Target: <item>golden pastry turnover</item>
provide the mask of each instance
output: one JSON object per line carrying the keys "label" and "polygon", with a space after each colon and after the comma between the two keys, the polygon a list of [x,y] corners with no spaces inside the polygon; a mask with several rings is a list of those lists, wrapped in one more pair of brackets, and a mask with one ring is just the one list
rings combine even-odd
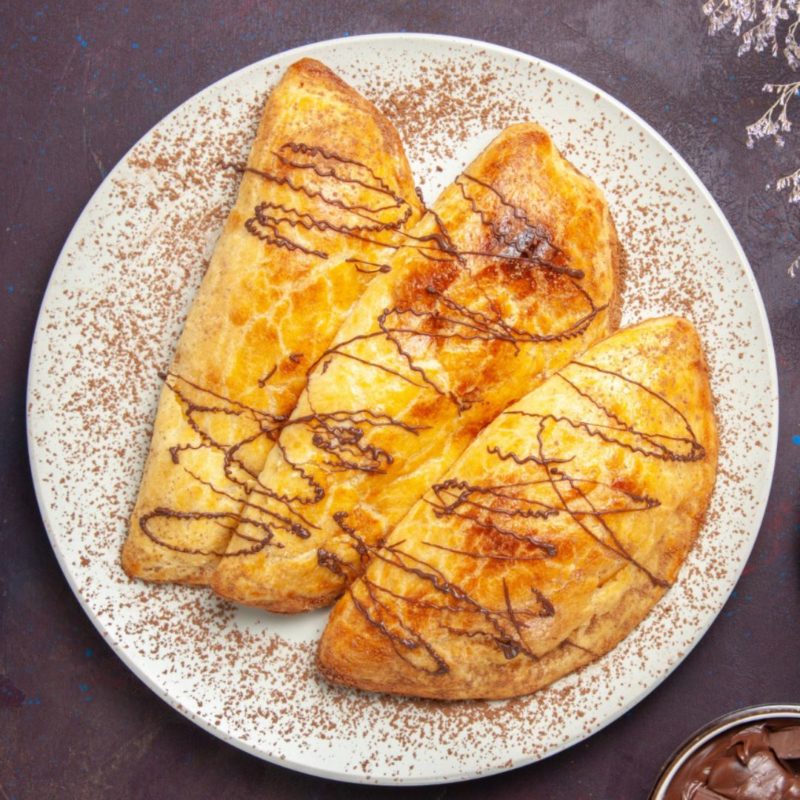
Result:
{"label": "golden pastry turnover", "polygon": [[279,429],[305,385],[307,370],[326,349],[344,318],[386,257],[405,241],[404,232],[420,218],[421,207],[397,131],[375,107],[320,63],[306,58],[290,67],[268,98],[247,164],[243,167],[239,192],[192,307],[161,393],[149,454],[122,556],[122,565],[129,575],[150,580],[205,583],[238,524],[241,531],[264,531],[263,523],[253,517],[248,500]]}
{"label": "golden pastry turnover", "polygon": [[499,412],[528,392],[547,371],[556,371],[616,326],[618,241],[602,191],[561,156],[545,130],[530,122],[505,129],[445,191],[407,236],[406,246],[386,261],[329,346],[309,368],[308,384],[250,494],[247,523],[240,525],[212,579],[212,588],[227,598],[281,612],[296,612],[332,603],[361,572],[372,548],[383,539],[474,438]]}
{"label": "golden pastry turnover", "polygon": [[640,622],[671,585],[702,524],[715,480],[718,444],[707,370],[698,336],[688,321],[665,317],[625,329],[591,348],[503,413],[477,437],[449,472],[434,484],[379,548],[370,550],[370,565],[335,606],[319,646],[318,665],[329,680],[364,689],[442,699],[511,697],[532,692],[609,651]]}

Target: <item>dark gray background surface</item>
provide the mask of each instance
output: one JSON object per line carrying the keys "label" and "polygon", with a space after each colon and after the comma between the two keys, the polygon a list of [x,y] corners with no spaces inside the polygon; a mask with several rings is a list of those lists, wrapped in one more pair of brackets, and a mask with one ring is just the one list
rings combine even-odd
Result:
{"label": "dark gray background surface", "polygon": [[[668,754],[694,729],[725,711],[753,703],[800,699],[800,486],[800,278],[789,279],[786,266],[800,253],[800,210],[764,186],[800,164],[800,139],[789,138],[783,151],[766,142],[746,149],[744,126],[758,118],[769,102],[761,84],[798,79],[780,60],[752,53],[737,59],[733,36],[707,37],[699,2],[608,0],[579,2],[420,2],[203,0],[189,4],[72,0],[48,3],[8,0],[0,5],[0,303],[2,505],[0,509],[0,799],[17,798],[314,798],[415,796],[421,798],[643,798]],[[605,89],[650,122],[688,161],[718,200],[750,258],[771,322],[780,376],[781,420],[777,468],[770,503],[755,550],[733,597],[698,647],[652,695],[610,727],[561,755],[516,771],[470,783],[403,790],[356,787],[301,775],[260,761],[214,739],[156,698],[113,654],[84,615],[57,566],[38,513],[27,462],[24,397],[27,361],[38,307],[58,253],[75,219],[107,172],[143,133],[190,95],[236,69],[274,53],[326,38],[386,31],[424,31],[472,37],[516,48],[564,67]]]}

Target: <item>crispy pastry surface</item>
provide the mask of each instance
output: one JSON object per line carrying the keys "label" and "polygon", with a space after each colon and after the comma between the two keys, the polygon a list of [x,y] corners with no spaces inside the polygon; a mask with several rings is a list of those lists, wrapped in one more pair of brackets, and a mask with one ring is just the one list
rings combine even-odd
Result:
{"label": "crispy pastry surface", "polygon": [[280,422],[291,412],[305,383],[306,371],[325,349],[375,271],[375,266],[403,241],[403,231],[421,216],[409,166],[396,131],[377,109],[320,63],[306,58],[290,67],[267,101],[238,194],[190,312],[162,391],[148,459],[122,556],[123,567],[129,575],[151,580],[205,583],[238,521],[246,529],[262,530],[243,504],[262,467]]}
{"label": "crispy pastry surface", "polygon": [[536,385],[543,372],[557,369],[616,326],[618,242],[602,192],[560,155],[545,130],[530,122],[509,127],[449,186],[410,234],[408,245],[386,263],[338,332],[334,343],[311,368],[307,387],[269,457],[252,497],[254,519],[262,528],[240,527],[211,582],[223,596],[276,611],[293,612],[330,604],[361,571],[370,547],[382,539],[493,417]]}
{"label": "crispy pastry surface", "polygon": [[333,681],[370,690],[445,699],[509,697],[532,692],[609,651],[636,626],[671,585],[702,524],[715,480],[718,444],[707,370],[699,339],[688,321],[665,317],[622,330],[586,352],[502,414],[478,436],[444,478],[438,481],[373,555],[366,572],[337,603],[320,643],[318,661],[323,674]]}

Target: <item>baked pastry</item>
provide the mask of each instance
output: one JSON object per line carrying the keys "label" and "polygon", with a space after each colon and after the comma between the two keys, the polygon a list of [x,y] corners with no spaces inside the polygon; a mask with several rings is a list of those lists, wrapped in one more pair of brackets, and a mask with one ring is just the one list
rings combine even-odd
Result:
{"label": "baked pastry", "polygon": [[260,532],[262,523],[251,519],[249,496],[281,424],[292,409],[305,383],[306,371],[329,344],[338,327],[380,265],[405,240],[404,231],[420,217],[420,203],[399,137],[385,116],[321,63],[305,58],[289,68],[268,99],[242,179],[240,189],[187,320],[160,397],[150,451],[121,561],[128,575],[150,580],[205,583],[237,524]]}
{"label": "baked pastry", "polygon": [[618,242],[602,191],[561,156],[545,130],[533,123],[510,126],[448,187],[408,237],[408,241],[366,291],[330,346],[310,369],[307,386],[267,461],[254,495],[263,509],[238,531],[212,579],[212,587],[223,596],[276,611],[294,612],[330,604],[361,571],[370,547],[378,543],[491,419],[530,389],[544,371],[557,369],[616,326]]}
{"label": "baked pastry", "polygon": [[502,698],[529,693],[606,653],[633,629],[671,585],[702,524],[715,479],[718,443],[707,371],[699,339],[688,321],[665,317],[622,330],[583,354],[502,414],[479,435],[445,477],[439,480],[372,555],[367,571],[336,604],[319,645],[318,666],[329,680],[365,689],[435,698]]}

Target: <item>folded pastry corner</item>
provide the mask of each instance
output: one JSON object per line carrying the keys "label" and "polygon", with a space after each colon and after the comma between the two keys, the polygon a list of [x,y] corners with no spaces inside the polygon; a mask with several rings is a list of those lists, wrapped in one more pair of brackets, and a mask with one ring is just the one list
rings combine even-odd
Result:
{"label": "folded pastry corner", "polygon": [[122,566],[130,576],[156,581],[206,583],[237,525],[260,532],[261,524],[246,510],[250,486],[257,478],[278,431],[304,386],[308,367],[319,358],[354,303],[390,253],[402,243],[404,231],[420,217],[421,207],[400,139],[390,122],[368,101],[318,61],[304,59],[289,67],[268,98],[246,166],[242,164],[240,189],[189,314],[162,389],[149,454],[122,555]]}
{"label": "folded pastry corner", "polygon": [[543,374],[558,369],[616,326],[618,243],[611,216],[601,190],[563,158],[544,129],[533,122],[508,127],[455,179],[407,236],[406,245],[387,263],[385,273],[369,286],[328,348],[310,368],[307,386],[250,494],[249,523],[240,525],[212,579],[212,587],[224,597],[276,611],[295,612],[330,604],[362,570],[370,548],[383,539],[486,424],[540,381]]}
{"label": "folded pastry corner", "polygon": [[608,652],[641,621],[672,584],[701,527],[715,481],[718,446],[711,392],[701,343],[690,322],[669,316],[624,329],[586,351],[501,415],[479,435],[445,476],[437,481],[372,556],[364,575],[351,586],[334,608],[319,645],[318,666],[329,680],[363,689],[441,699],[504,698],[530,693]]}

